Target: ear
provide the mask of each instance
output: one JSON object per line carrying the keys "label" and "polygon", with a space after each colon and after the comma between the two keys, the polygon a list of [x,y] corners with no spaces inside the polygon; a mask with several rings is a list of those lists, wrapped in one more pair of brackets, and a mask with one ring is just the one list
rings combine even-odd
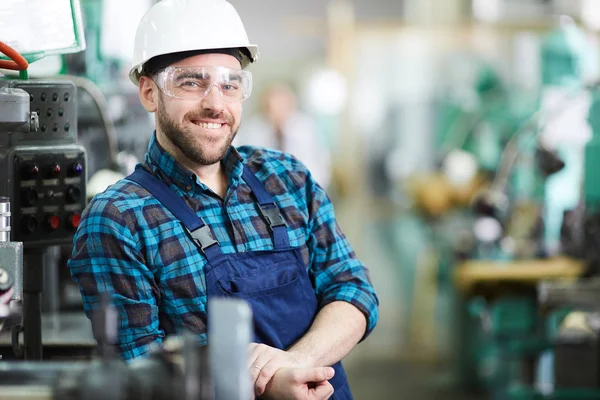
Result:
{"label": "ear", "polygon": [[147,111],[152,113],[156,111],[158,107],[158,90],[160,90],[152,79],[146,76],[141,76],[139,80],[139,95],[141,102],[143,106]]}

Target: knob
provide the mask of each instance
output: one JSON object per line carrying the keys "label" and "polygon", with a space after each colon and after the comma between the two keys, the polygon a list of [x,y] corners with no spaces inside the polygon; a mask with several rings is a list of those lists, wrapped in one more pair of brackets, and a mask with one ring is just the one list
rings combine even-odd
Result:
{"label": "knob", "polygon": [[69,187],[67,191],[67,201],[71,203],[76,203],[80,200],[81,196],[81,191],[79,188],[75,187]]}
{"label": "knob", "polygon": [[59,177],[61,173],[61,166],[57,164],[53,165],[51,172],[54,177]]}
{"label": "knob", "polygon": [[39,175],[40,170],[39,165],[35,164],[31,165],[27,165],[22,168],[22,175],[23,179],[34,179],[38,177]]}
{"label": "knob", "polygon": [[84,169],[82,164],[78,162],[70,165],[69,170],[69,175],[72,176],[78,176],[82,174],[83,170]]}
{"label": "knob", "polygon": [[81,219],[81,215],[78,213],[72,213],[68,216],[67,221],[68,222],[67,224],[70,228],[75,229],[77,229],[80,223]]}
{"label": "knob", "polygon": [[23,218],[21,225],[22,231],[25,234],[30,234],[36,231],[38,226],[38,222],[36,217],[32,216],[28,216]]}
{"label": "knob", "polygon": [[49,214],[46,218],[47,222],[47,226],[52,232],[60,227],[60,219],[57,215],[53,214]]}
{"label": "knob", "polygon": [[23,205],[28,206],[33,206],[37,203],[38,197],[38,196],[37,192],[33,189],[27,189],[22,192],[21,197],[21,201]]}

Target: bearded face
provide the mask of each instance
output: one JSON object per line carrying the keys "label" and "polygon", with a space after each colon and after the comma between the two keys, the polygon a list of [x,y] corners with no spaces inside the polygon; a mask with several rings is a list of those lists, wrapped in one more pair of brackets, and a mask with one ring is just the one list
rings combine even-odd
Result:
{"label": "bearded face", "polygon": [[[184,99],[168,96],[159,89],[156,107],[157,134],[171,142],[174,151],[178,152],[192,163],[198,165],[212,165],[222,160],[236,135],[239,128],[242,111],[241,101],[224,100],[219,88],[215,84],[203,98],[200,94],[197,99]],[[212,67],[224,67],[232,69],[240,69],[240,63],[235,57],[226,54],[212,53],[193,56],[177,62],[174,66],[181,67],[195,67],[199,66]]]}
{"label": "bearded face", "polygon": [[[224,110],[218,113],[211,109],[202,109],[190,110],[183,115],[180,122],[176,122],[167,111],[164,99],[164,95],[160,92],[158,108],[156,113],[158,128],[184,156],[194,163],[201,165],[212,165],[222,160],[236,135],[239,128],[239,123],[232,114]],[[208,95],[216,95],[212,93]]]}

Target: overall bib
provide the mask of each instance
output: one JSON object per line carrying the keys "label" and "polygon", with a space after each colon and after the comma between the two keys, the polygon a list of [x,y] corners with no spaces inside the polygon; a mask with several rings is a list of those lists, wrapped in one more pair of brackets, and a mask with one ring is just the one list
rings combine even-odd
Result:
{"label": "overall bib", "polygon": [[[207,297],[231,297],[245,300],[252,308],[255,337],[255,342],[284,350],[290,347],[308,331],[318,311],[318,302],[299,248],[290,247],[286,225],[274,200],[261,183],[248,167],[244,165],[243,178],[257,199],[259,211],[268,223],[273,236],[274,250],[223,254],[219,244],[213,237],[210,229],[200,217],[164,183],[146,170],[139,168],[127,178],[137,183],[147,190],[165,206],[185,227],[200,250],[207,257],[206,273]],[[341,361],[333,365],[336,374],[330,381],[335,390],[332,400],[352,400],[352,396]]]}

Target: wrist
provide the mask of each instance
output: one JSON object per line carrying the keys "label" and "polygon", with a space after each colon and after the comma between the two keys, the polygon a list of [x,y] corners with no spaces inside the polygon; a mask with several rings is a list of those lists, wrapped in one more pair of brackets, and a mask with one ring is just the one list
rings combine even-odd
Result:
{"label": "wrist", "polygon": [[295,349],[289,349],[287,352],[291,359],[295,361],[299,365],[305,367],[312,367],[316,366],[316,360],[305,352]]}

